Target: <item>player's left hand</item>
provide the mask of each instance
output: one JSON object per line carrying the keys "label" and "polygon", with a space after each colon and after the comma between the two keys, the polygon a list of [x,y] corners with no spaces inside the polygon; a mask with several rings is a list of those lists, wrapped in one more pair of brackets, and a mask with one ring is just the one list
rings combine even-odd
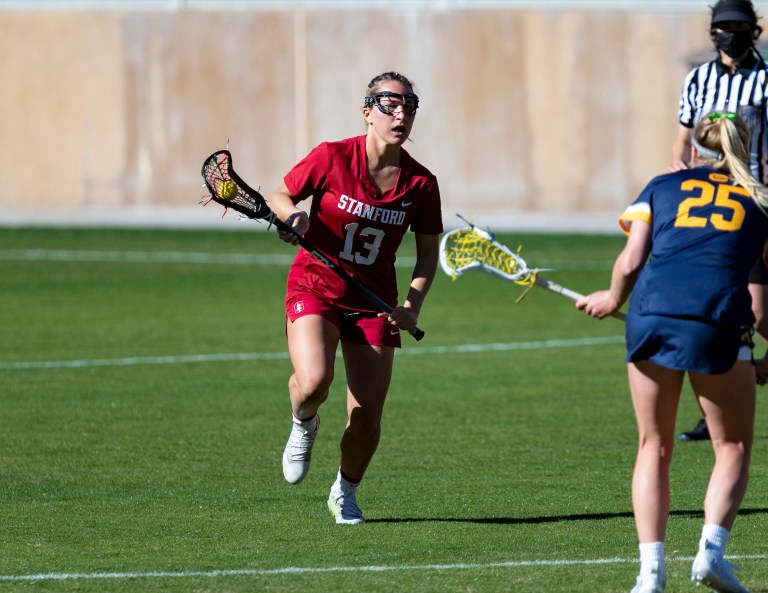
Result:
{"label": "player's left hand", "polygon": [[418,316],[416,313],[411,307],[396,306],[391,313],[382,312],[378,314],[378,318],[387,318],[389,323],[396,326],[402,330],[407,331],[417,326]]}

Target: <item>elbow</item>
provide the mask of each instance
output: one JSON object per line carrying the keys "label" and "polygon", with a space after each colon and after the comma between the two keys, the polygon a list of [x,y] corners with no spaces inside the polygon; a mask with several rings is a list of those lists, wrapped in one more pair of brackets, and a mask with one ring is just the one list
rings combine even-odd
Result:
{"label": "elbow", "polygon": [[642,268],[644,264],[644,260],[626,253],[617,261],[616,272],[624,278],[635,278]]}

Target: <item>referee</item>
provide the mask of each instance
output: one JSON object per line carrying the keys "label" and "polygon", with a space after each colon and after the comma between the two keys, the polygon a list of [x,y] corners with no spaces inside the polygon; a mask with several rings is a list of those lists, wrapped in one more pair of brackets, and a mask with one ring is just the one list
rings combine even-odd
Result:
{"label": "referee", "polygon": [[[750,0],[720,0],[712,7],[710,34],[718,54],[716,59],[694,68],[686,75],[680,100],[679,120],[680,124],[678,134],[672,146],[672,160],[669,171],[673,172],[689,167],[692,132],[696,124],[705,116],[714,111],[737,112],[752,130],[750,167],[754,176],[764,184],[768,183],[768,130],[766,124],[768,113],[768,67],[754,45],[762,32],[754,6]],[[750,273],[749,286],[755,318],[755,330],[768,341],[768,269],[759,257]],[[706,422],[703,418],[693,430],[680,434],[679,439],[685,441],[710,439]]]}

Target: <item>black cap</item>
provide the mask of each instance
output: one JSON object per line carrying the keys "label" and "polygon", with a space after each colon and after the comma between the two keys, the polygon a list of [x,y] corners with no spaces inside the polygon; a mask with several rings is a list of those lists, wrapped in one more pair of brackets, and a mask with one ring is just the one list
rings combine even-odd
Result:
{"label": "black cap", "polygon": [[718,23],[729,21],[734,21],[747,22],[753,27],[757,27],[757,16],[754,8],[750,0],[720,0],[716,5],[712,7],[712,16],[711,23],[713,26]]}

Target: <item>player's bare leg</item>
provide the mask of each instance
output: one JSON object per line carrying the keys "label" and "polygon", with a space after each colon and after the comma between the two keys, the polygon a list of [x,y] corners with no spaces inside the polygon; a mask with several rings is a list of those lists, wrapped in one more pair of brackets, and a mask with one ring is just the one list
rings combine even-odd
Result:
{"label": "player's bare leg", "polygon": [[638,449],[632,485],[633,508],[638,537],[641,560],[640,572],[633,592],[652,592],[663,591],[666,583],[666,571],[664,551],[666,528],[670,510],[670,494],[669,471],[674,445],[674,426],[684,373],[668,369],[647,361],[627,365],[629,382],[638,429]]}
{"label": "player's bare leg", "polygon": [[287,331],[289,351],[294,371],[288,382],[293,417],[292,430],[283,454],[283,465],[284,477],[289,483],[297,484],[303,480],[309,470],[312,449],[319,427],[318,409],[327,398],[334,374],[335,353],[339,338],[339,330],[334,324],[318,315],[308,315],[287,323]]}
{"label": "player's bare leg", "polygon": [[629,383],[638,426],[638,450],[632,484],[633,505],[639,542],[664,541],[670,503],[669,471],[674,445],[674,427],[684,374],[646,361],[628,365]]}
{"label": "player's bare leg", "polygon": [[714,375],[691,374],[691,382],[709,426],[715,458],[715,463],[706,495],[704,509],[706,522],[717,524],[731,530],[747,487],[751,451],[753,439],[756,394],[754,369],[750,361],[737,361],[733,368],[726,373]]}
{"label": "player's bare leg", "polygon": [[704,503],[705,519],[698,551],[692,567],[692,579],[713,589],[738,593],[746,591],[733,574],[729,564],[724,558],[726,545],[737,514],[747,488],[751,451],[753,440],[756,391],[755,384],[755,371],[751,361],[736,361],[732,369],[723,374],[709,375],[691,373],[691,383],[708,423],[715,455],[715,464],[713,468]]}
{"label": "player's bare leg", "polygon": [[342,343],[348,384],[347,401],[348,422],[340,444],[341,458],[339,473],[329,495],[328,506],[337,523],[362,523],[364,519],[356,500],[357,488],[379,444],[383,409],[391,378],[394,355],[394,349],[390,347],[377,347]]}

